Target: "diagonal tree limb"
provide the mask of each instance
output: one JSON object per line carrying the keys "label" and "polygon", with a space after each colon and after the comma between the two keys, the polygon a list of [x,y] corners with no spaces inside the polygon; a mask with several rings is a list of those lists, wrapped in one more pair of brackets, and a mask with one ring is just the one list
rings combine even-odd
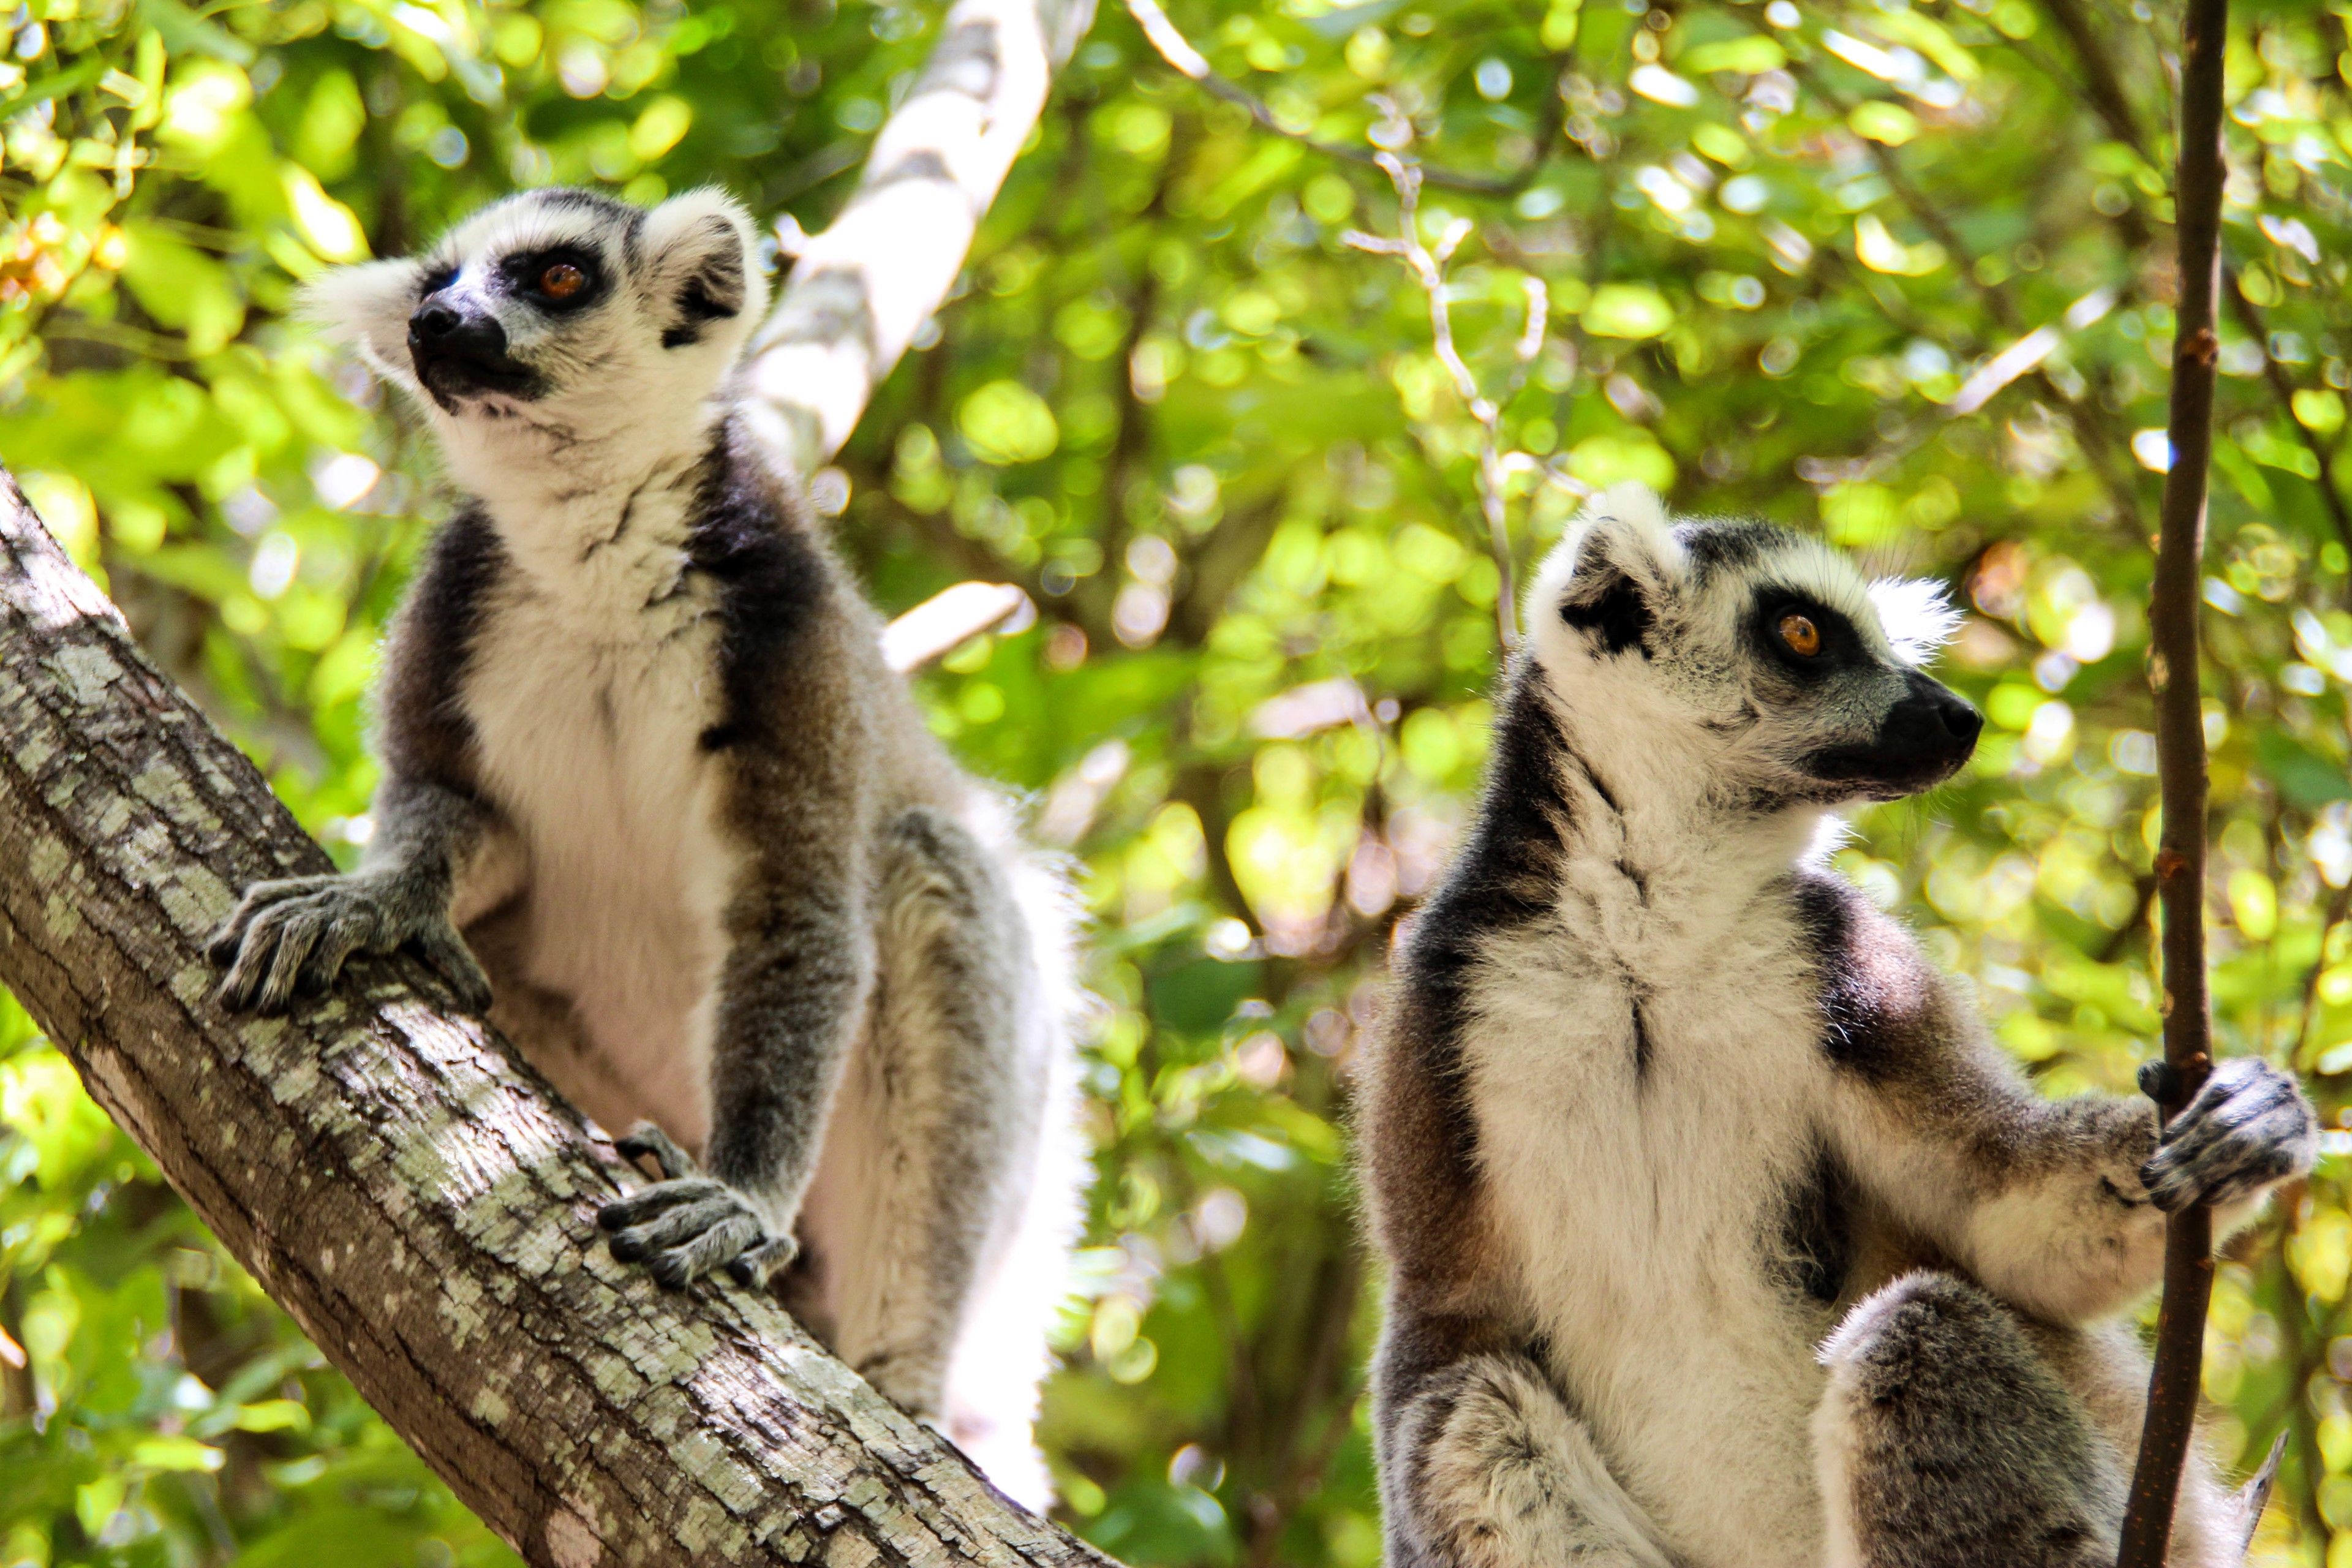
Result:
{"label": "diagonal tree limb", "polygon": [[[225,1244],[467,1505],[530,1562],[551,1568],[738,1563],[1101,1565],[1106,1558],[1003,1500],[946,1442],[882,1400],[766,1299],[712,1282],[676,1296],[608,1258],[593,1215],[617,1188],[642,1180],[482,1023],[447,1011],[447,993],[415,961],[361,961],[336,992],[281,1019],[235,1018],[215,1006],[203,940],[250,880],[331,868],[246,759],[140,651],[115,609],[65,557],[0,470],[0,973],[84,1080]],[[806,472],[835,449],[919,323],[948,294],[978,223],[1037,119],[1050,78],[1091,18],[1091,0],[960,0],[916,91],[883,130],[864,183],[835,227],[811,244],[767,329],[748,382],[779,454]]]}
{"label": "diagonal tree limb", "polygon": [[[2228,0],[2189,0],[2184,17],[2179,163],[2175,184],[2179,282],[2168,428],[2172,461],[2167,472],[2151,611],[2150,684],[2155,690],[2163,834],[2156,862],[2162,911],[2163,1063],[2148,1079],[2161,1114],[2168,1120],[2187,1105],[2210,1071],[2212,1046],[2203,929],[2208,784],[2199,659],[2200,583],[2218,350],[2216,310],[2221,271],[2220,234],[2225,172],[2221,144]],[[2213,1273],[2210,1213],[2193,1205],[2168,1220],[2164,1280],[2148,1403],[2121,1538],[2118,1568],[2159,1568],[2165,1558],[2200,1384],[2202,1342]]]}
{"label": "diagonal tree limb", "polygon": [[248,762],[141,652],[117,612],[54,544],[5,474],[0,474],[0,974],[114,1116],[233,1253],[469,1507],[533,1563],[557,1568],[800,1563],[1101,1565],[1104,1558],[998,1497],[946,1442],[882,1400],[765,1298],[716,1283],[675,1295],[609,1258],[593,1221],[598,1203],[640,1180],[478,1020],[452,1013],[441,984],[413,959],[360,960],[347,983],[279,1020],[231,1016],[215,1004],[203,940],[248,880],[331,868]]}
{"label": "diagonal tree limb", "polygon": [[1066,62],[1092,22],[1095,0],[958,0],[944,18],[941,38],[908,96],[880,130],[856,192],[830,226],[804,243],[775,308],[753,338],[743,374],[748,416],[772,452],[797,473],[811,474],[843,446],[877,388],[955,285],[978,226],[1041,115],[1053,73]]}

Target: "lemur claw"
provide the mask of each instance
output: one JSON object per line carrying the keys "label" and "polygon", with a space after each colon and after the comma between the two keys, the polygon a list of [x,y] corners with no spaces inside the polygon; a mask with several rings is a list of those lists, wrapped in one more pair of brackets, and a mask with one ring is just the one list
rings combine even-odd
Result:
{"label": "lemur claw", "polygon": [[236,1011],[282,1012],[298,994],[316,994],[331,984],[353,952],[387,953],[409,943],[451,987],[463,1008],[480,1013],[490,1005],[490,986],[486,975],[433,895],[394,879],[363,874],[296,878],[255,883],[207,943],[208,957],[227,969],[215,994],[223,1005]]}
{"label": "lemur claw", "polygon": [[624,1157],[631,1159],[652,1157],[665,1180],[676,1180],[704,1174],[699,1164],[658,1125],[649,1121],[641,1120],[634,1124],[627,1132],[614,1142],[614,1147]]}
{"label": "lemur claw", "polygon": [[2226,1204],[2250,1197],[2272,1185],[2309,1173],[2316,1158],[2318,1129],[2315,1114],[2292,1077],[2260,1058],[2241,1058],[2219,1063],[2189,1104],[2163,1129],[2156,1153],[2142,1166],[2141,1178],[2153,1203],[2168,1214],[2196,1204]]}
{"label": "lemur claw", "polygon": [[723,1267],[735,1283],[757,1289],[792,1261],[799,1249],[791,1236],[771,1237],[748,1198],[732,1187],[706,1174],[698,1162],[655,1123],[641,1121],[614,1144],[625,1158],[652,1157],[665,1179],[605,1205],[597,1215],[601,1227],[613,1233],[609,1244],[613,1257],[625,1263],[645,1262],[660,1284],[675,1289]]}

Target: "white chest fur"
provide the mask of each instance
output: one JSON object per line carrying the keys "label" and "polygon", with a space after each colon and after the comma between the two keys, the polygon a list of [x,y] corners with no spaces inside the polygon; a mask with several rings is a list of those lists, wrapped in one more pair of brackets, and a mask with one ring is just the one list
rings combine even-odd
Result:
{"label": "white chest fur", "polygon": [[685,572],[685,494],[656,484],[637,491],[590,496],[544,516],[507,509],[495,518],[514,566],[485,606],[462,700],[476,734],[482,787],[512,825],[526,860],[527,978],[572,1000],[575,1016],[603,1058],[601,1069],[627,1089],[628,1114],[650,1116],[691,1147],[705,1137],[711,991],[722,947],[719,923],[735,869],[716,820],[719,779],[698,738],[720,714],[718,629],[709,584]]}
{"label": "white chest fur", "polygon": [[1821,1549],[1807,1424],[1821,1386],[1811,1342],[1828,1324],[1793,1296],[1770,1257],[1790,1203],[1816,1160],[1808,1111],[1821,1071],[1814,989],[1785,911],[1763,889],[1773,868],[1713,845],[1674,856],[1632,856],[1606,836],[1570,853],[1557,922],[1541,922],[1491,947],[1466,1043],[1484,1163],[1526,1294],[1551,1351],[1552,1365],[1619,1477],[1681,1552],[1697,1564],[1813,1564]]}

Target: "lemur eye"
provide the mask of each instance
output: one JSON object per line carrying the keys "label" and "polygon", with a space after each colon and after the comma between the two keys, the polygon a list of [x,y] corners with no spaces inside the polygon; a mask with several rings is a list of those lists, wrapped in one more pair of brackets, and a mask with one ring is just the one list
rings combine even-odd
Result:
{"label": "lemur eye", "polygon": [[1812,658],[1821,652],[1823,639],[1820,628],[1813,620],[1801,613],[1791,611],[1781,616],[1775,629],[1786,647],[1801,657]]}
{"label": "lemur eye", "polygon": [[544,268],[536,280],[536,290],[549,299],[560,300],[574,297],[586,286],[587,277],[581,268],[569,262],[557,262]]}

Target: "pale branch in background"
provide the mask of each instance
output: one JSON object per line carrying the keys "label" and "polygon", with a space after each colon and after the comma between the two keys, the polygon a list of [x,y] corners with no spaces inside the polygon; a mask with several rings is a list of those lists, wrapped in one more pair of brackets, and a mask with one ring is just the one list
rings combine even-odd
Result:
{"label": "pale branch in background", "polygon": [[1460,353],[1454,335],[1444,268],[1473,226],[1467,218],[1455,218],[1433,248],[1421,238],[1418,221],[1422,168],[1385,151],[1376,160],[1395,186],[1400,206],[1398,235],[1392,238],[1349,230],[1345,243],[1366,252],[1396,258],[1405,265],[1427,297],[1434,353],[1469,413],[1482,429],[1476,485],[1487,531],[1488,547],[1499,576],[1496,609],[1498,636],[1507,653],[1517,644],[1516,572],[1508,528],[1507,489],[1511,463],[1502,451],[1500,407],[1517,393],[1544,344],[1549,309],[1548,290],[1539,277],[1523,273],[1526,321],[1514,351],[1517,369],[1500,398],[1487,396]]}
{"label": "pale branch in background", "polygon": [[877,388],[955,285],[982,219],[1040,117],[1053,74],[1066,62],[1093,19],[1093,0],[959,0],[944,16],[941,39],[907,98],[879,131],[857,189],[831,226],[804,242],[773,311],[753,338],[743,371],[745,413],[771,452],[799,474],[812,474],[844,444]]}
{"label": "pale branch in background", "polygon": [[362,959],[335,994],[278,1019],[231,1016],[216,1003],[205,939],[251,880],[331,869],[253,766],[147,658],[113,607],[49,538],[5,473],[0,476],[0,974],[99,1100],[217,1236],[394,1428],[496,1532],[541,1568],[642,1568],[814,1563],[1078,1568],[1108,1560],[1000,1498],[942,1438],[883,1401],[764,1296],[713,1283],[675,1294],[609,1258],[594,1222],[599,1203],[642,1181],[478,1019],[446,1011],[446,989],[415,959]]}
{"label": "pale branch in background", "polygon": [[885,662],[895,671],[904,673],[945,656],[973,638],[994,630],[1013,636],[1035,623],[1036,607],[1024,590],[1013,584],[967,580],[947,588],[890,621],[881,637]]}

